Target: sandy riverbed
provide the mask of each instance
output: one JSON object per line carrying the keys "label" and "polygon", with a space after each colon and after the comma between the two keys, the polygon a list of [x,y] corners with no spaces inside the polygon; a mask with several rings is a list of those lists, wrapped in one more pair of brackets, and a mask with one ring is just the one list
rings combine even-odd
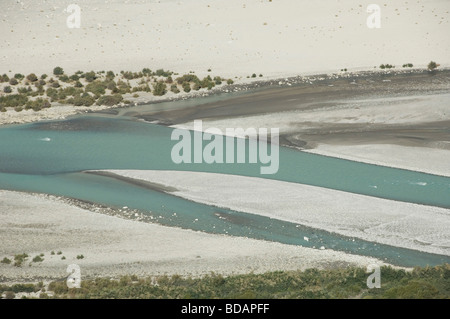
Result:
{"label": "sandy riverbed", "polygon": [[[103,276],[112,277],[128,274],[134,274],[140,276],[153,276],[167,274],[175,274],[196,276],[213,272],[224,274],[259,272],[275,270],[302,269],[313,267],[321,268],[354,265],[365,267],[371,263],[382,263],[375,259],[326,250],[320,250],[256,240],[197,232],[118,218],[72,206],[54,197],[6,191],[0,191],[0,231],[2,239],[0,243],[0,257],[12,259],[15,254],[27,253],[30,257],[21,268],[0,263],[0,280],[8,282],[48,280],[67,277],[66,269],[69,264],[78,264],[81,268],[82,276],[89,277]],[[30,264],[31,259],[43,252],[44,262]],[[85,259],[76,259],[81,253]]]}

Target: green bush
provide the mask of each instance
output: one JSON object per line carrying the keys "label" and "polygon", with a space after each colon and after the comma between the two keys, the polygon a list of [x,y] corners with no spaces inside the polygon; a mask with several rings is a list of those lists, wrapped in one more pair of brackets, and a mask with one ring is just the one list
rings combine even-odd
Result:
{"label": "green bush", "polygon": [[63,82],[67,82],[66,83],[70,81],[70,78],[66,75],[62,75],[58,78]]}
{"label": "green bush", "polygon": [[[83,93],[83,94],[75,96],[66,102],[75,106],[90,106],[94,104],[96,99],[87,93]],[[58,252],[58,255],[62,253],[60,252]]]}
{"label": "green bush", "polygon": [[45,80],[47,78],[47,74],[42,74],[41,77],[41,79]]}
{"label": "green bush", "polygon": [[258,77],[257,76],[254,72],[251,77],[254,78]]}
{"label": "green bush", "polygon": [[22,74],[18,73],[14,75],[14,79],[15,78],[18,80],[22,80],[25,76]]}
{"label": "green bush", "polygon": [[75,258],[80,259],[84,259],[84,257],[81,253],[81,255],[77,255],[77,257]]}
{"label": "green bush", "polygon": [[0,76],[0,82],[8,82],[10,80],[7,74],[4,74]]}
{"label": "green bush", "polygon": [[93,71],[89,71],[91,72],[88,72],[84,74],[84,78],[85,78],[87,82],[92,82],[97,79],[96,73]]}
{"label": "green bush", "polygon": [[106,85],[102,82],[98,81],[94,81],[86,85],[85,90],[85,92],[92,92],[94,95],[99,96],[105,94]]}
{"label": "green bush", "polygon": [[12,91],[11,87],[9,86],[5,86],[3,90],[5,94],[6,93],[11,93]]}
{"label": "green bush", "polygon": [[51,107],[51,103],[46,99],[40,98],[35,99],[37,100],[32,101],[28,101],[26,104],[26,109],[33,109],[34,111],[38,111],[44,108],[48,108]]}
{"label": "green bush", "polygon": [[[98,105],[113,106],[119,104],[123,99],[122,95],[120,94],[116,94],[114,95],[108,95],[102,96],[98,99],[96,104]],[[82,256],[84,255],[79,255]]]}
{"label": "green bush", "polygon": [[182,85],[184,92],[188,93],[189,92],[191,91],[191,87],[189,82],[183,82]]}
{"label": "green bush", "polygon": [[32,262],[42,262],[44,259],[40,256],[39,255],[35,256],[32,260]]}
{"label": "green bush", "polygon": [[176,84],[172,84],[170,89],[173,93],[177,94],[181,92],[180,91],[177,86]]}
{"label": "green bush", "polygon": [[80,77],[78,76],[80,75],[74,74],[70,76],[70,80],[75,81],[79,81]]}
{"label": "green bush", "polygon": [[166,89],[167,87],[165,83],[160,81],[154,84],[153,85],[153,95],[157,96],[161,96],[167,93]]}
{"label": "green bush", "polygon": [[431,71],[437,68],[438,66],[438,64],[436,62],[432,61],[430,62],[429,62],[428,66],[427,66],[430,71],[431,69]]}
{"label": "green bush", "polygon": [[59,82],[58,81],[54,81],[51,85],[51,87],[55,88],[59,88],[60,86]]}
{"label": "green bush", "polygon": [[27,80],[31,82],[34,82],[38,80],[37,76],[33,73],[31,73],[27,76]]}
{"label": "green bush", "polygon": [[115,75],[113,71],[108,71],[106,74],[106,78],[111,80],[115,78]]}
{"label": "green bush", "polygon": [[75,82],[74,87],[79,88],[83,87],[83,85],[80,81],[76,81],[76,84]]}
{"label": "green bush", "polygon": [[216,76],[215,78],[214,76],[214,81],[216,85],[221,85],[222,83],[222,79],[220,77]]}
{"label": "green bush", "polygon": [[1,96],[0,99],[0,107],[12,107],[23,106],[27,103],[28,99],[29,98],[25,95],[21,94],[11,94],[13,95]]}
{"label": "green bush", "polygon": [[228,79],[227,82],[228,85],[230,85],[234,83],[235,82],[231,79]]}
{"label": "green bush", "polygon": [[170,76],[174,73],[169,71],[164,71],[163,69],[159,69],[153,74],[157,76],[168,77]]}
{"label": "green bush", "polygon": [[16,78],[12,78],[9,80],[9,84],[12,85],[17,85],[18,84],[18,80]]}
{"label": "green bush", "polygon": [[64,72],[62,68],[60,67],[55,67],[53,70],[53,74],[57,76],[65,74],[64,73]]}
{"label": "green bush", "polygon": [[21,254],[19,254],[14,256],[14,262],[15,260],[14,266],[19,267],[21,266],[24,261],[28,258],[28,255],[25,253]]}
{"label": "green bush", "polygon": [[411,63],[406,63],[408,64],[403,64],[402,67],[405,68],[407,67],[412,68],[413,66],[413,64]]}
{"label": "green bush", "polygon": [[1,261],[1,263],[6,264],[10,264],[11,262],[11,260],[6,257],[4,257]]}
{"label": "green bush", "polygon": [[192,74],[187,74],[180,77],[179,76],[176,80],[178,84],[183,84],[183,82],[192,82],[196,83],[200,82],[199,78],[196,75]]}

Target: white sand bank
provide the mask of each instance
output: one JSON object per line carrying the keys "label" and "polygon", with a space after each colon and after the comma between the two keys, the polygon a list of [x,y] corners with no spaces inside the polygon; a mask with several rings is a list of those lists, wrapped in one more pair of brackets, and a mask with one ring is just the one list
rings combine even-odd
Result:
{"label": "white sand bank", "polygon": [[417,171],[438,175],[450,177],[450,161],[445,159],[450,158],[450,150],[417,147],[413,147],[385,144],[347,145],[340,145],[320,144],[314,149],[306,150],[307,152],[367,163]]}
{"label": "white sand bank", "polygon": [[179,189],[174,194],[198,202],[276,218],[338,233],[344,235],[381,243],[433,253],[450,255],[450,209],[400,202],[294,183],[276,181],[259,178],[209,173],[170,171],[154,171],[114,170],[110,172],[123,176],[153,182]]}
{"label": "white sand bank", "polygon": [[[256,272],[279,270],[332,267],[336,266],[357,265],[364,267],[372,263],[382,263],[374,259],[326,250],[312,249],[249,239],[209,234],[122,219],[88,211],[69,205],[53,197],[6,191],[0,191],[0,259],[7,257],[12,260],[15,254],[27,253],[30,257],[21,268],[0,263],[0,277],[9,281],[21,280],[32,281],[37,278],[63,278],[67,276],[66,269],[69,264],[78,264],[81,268],[82,276],[115,276],[127,274],[146,275],[177,274],[195,276],[213,272],[225,274]],[[32,258],[44,252],[44,262],[28,264]],[[81,253],[85,259],[76,259]],[[62,254],[56,255],[59,250]],[[60,260],[63,255],[66,259]]]}

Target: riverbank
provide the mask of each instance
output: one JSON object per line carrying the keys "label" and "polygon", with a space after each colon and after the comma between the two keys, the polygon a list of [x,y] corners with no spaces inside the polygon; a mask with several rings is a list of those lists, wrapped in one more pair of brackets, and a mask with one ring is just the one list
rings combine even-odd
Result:
{"label": "riverbank", "polygon": [[[300,270],[310,268],[325,269],[352,266],[366,267],[370,264],[383,264],[381,261],[371,258],[347,254],[330,250],[321,250],[245,238],[209,234],[132,220],[126,216],[127,209],[115,210],[86,203],[76,203],[84,208],[75,206],[76,201],[59,199],[53,196],[6,191],[0,191],[0,230],[2,234],[2,240],[0,244],[0,259],[6,258],[12,260],[11,264],[0,263],[0,281],[6,283],[47,281],[67,278],[66,268],[70,264],[79,264],[83,278],[108,277],[116,278],[123,275],[150,276],[166,275],[199,276],[214,272],[222,275],[281,270]],[[14,256],[23,253],[29,254],[29,258],[19,267],[14,266]],[[43,254],[41,262],[33,262],[32,258]]]}
{"label": "riverbank", "polygon": [[[389,200],[312,186],[253,177],[248,177],[224,174],[178,171],[108,170],[108,174],[116,174],[115,178],[124,178],[128,181],[141,181],[163,186],[159,190],[197,202],[247,213],[261,215],[339,234],[364,240],[431,253],[450,256],[450,237],[447,230],[450,226],[450,210],[448,209]],[[327,250],[333,243],[323,243]]]}

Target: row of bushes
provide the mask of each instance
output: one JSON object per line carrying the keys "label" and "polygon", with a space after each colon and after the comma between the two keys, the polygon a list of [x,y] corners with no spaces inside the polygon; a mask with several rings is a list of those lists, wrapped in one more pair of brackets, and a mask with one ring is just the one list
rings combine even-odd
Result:
{"label": "row of bushes", "polygon": [[[47,290],[54,293],[54,298],[84,298],[88,299],[105,298],[136,298],[140,299],[157,298],[169,299],[173,298],[196,299],[218,299],[237,298],[253,299],[260,298],[266,299],[339,298],[352,298],[356,296],[360,298],[405,298],[409,299],[418,298],[450,298],[450,264],[445,264],[440,266],[417,268],[410,272],[385,266],[381,268],[381,288],[368,289],[367,282],[368,274],[365,269],[352,267],[326,270],[310,269],[303,271],[280,271],[261,274],[254,274],[234,275],[226,277],[213,274],[204,276],[200,278],[186,278],[176,275],[170,277],[166,276],[142,278],[135,276],[125,276],[117,280],[106,278],[98,278],[91,280],[83,280],[80,288],[69,289],[65,281],[55,281],[50,283]],[[20,292],[36,292],[42,284],[31,286],[0,286],[0,293],[7,291]]]}

